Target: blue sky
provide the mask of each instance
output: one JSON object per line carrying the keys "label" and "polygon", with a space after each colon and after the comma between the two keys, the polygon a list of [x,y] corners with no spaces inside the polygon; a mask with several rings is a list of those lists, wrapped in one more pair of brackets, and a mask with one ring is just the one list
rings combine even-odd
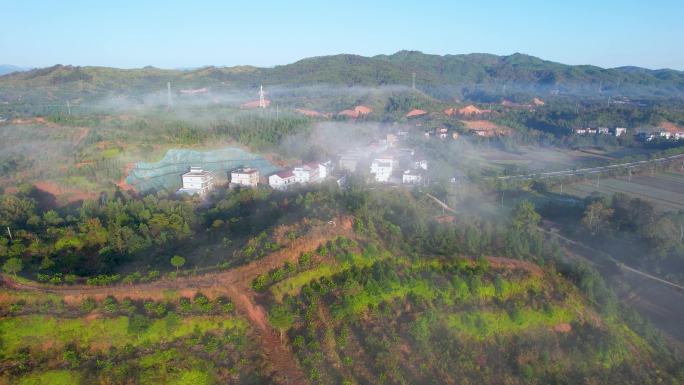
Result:
{"label": "blue sky", "polygon": [[684,70],[684,0],[609,0],[539,1],[530,0],[454,1],[349,1],[339,2],[313,1],[189,1],[152,1],[0,0],[0,63],[34,67],[62,64],[115,66],[128,68],[149,65],[166,68],[248,64],[262,66],[286,64],[306,57],[342,53],[351,53],[364,55],[387,54],[406,49],[438,54],[482,52],[498,54],[525,53],[546,59],[571,64],[593,64],[605,67],[636,65],[651,68],[672,68]]}

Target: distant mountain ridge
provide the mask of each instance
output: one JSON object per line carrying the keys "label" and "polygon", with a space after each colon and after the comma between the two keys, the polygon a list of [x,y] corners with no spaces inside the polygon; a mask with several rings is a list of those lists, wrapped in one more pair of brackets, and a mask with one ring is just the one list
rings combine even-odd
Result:
{"label": "distant mountain ridge", "polygon": [[6,64],[0,64],[0,76],[14,72],[18,72],[30,70],[28,68],[20,67],[12,65]]}
{"label": "distant mountain ridge", "polygon": [[326,84],[345,87],[360,86],[411,85],[414,72],[418,89],[438,98],[499,96],[517,92],[541,95],[561,94],[582,96],[615,95],[634,97],[684,97],[684,72],[670,69],[654,70],[636,67],[622,67],[607,69],[589,65],[566,65],[518,53],[506,56],[478,53],[440,56],[413,51],[400,51],[390,55],[364,56],[344,54],[306,58],[290,64],[266,68],[247,66],[225,67],[206,67],[188,70],[167,70],[148,66],[140,69],[121,69],[105,67],[85,67],[58,65],[0,76],[0,101],[22,96],[31,91],[46,91],[55,98],[153,92],[165,89],[168,80],[176,87],[210,87],[213,91],[275,85],[298,86]]}

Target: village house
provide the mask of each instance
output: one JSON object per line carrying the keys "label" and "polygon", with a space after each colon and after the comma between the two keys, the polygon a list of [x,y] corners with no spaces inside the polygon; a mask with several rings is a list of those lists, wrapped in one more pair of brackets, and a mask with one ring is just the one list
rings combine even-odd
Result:
{"label": "village house", "polygon": [[597,130],[598,134],[609,134],[609,128],[607,127],[599,127]]}
{"label": "village house", "polygon": [[393,157],[389,156],[382,157],[376,158],[372,161],[370,169],[370,173],[374,175],[376,182],[382,182],[380,183],[388,182],[392,174],[394,169],[394,165],[395,161]]}
{"label": "village house", "polygon": [[239,168],[231,171],[230,177],[230,181],[232,185],[242,186],[247,187],[257,187],[259,180],[260,175],[258,169],[254,168],[244,167],[246,168]]}
{"label": "village house", "polygon": [[414,161],[414,168],[417,169],[427,170],[428,168],[428,161],[424,159],[419,159]]}
{"label": "village house", "polygon": [[422,182],[422,173],[417,170],[409,170],[411,169],[404,171],[403,175],[402,176],[402,183],[405,184],[409,184],[414,185],[418,184]]}
{"label": "village house", "polygon": [[575,133],[579,135],[583,135],[587,133],[587,129],[585,128],[577,128],[579,129],[575,129]]}
{"label": "village house", "polygon": [[616,137],[621,136],[625,134],[626,134],[627,130],[626,128],[620,127],[616,127],[614,130],[614,134]]}
{"label": "village house", "polygon": [[448,129],[444,128],[440,128],[436,130],[436,132],[437,136],[441,139],[446,139],[448,136]]}
{"label": "village house", "polygon": [[670,139],[672,135],[670,132],[666,131],[660,131],[655,133],[656,135],[657,136],[663,139]]}
{"label": "village house", "polygon": [[209,171],[203,170],[203,167],[190,167],[190,171],[182,175],[182,179],[183,187],[177,191],[177,194],[200,195],[204,195],[213,189],[214,185],[214,175]]}
{"label": "village house", "polygon": [[340,154],[338,164],[340,169],[345,170],[351,172],[355,172],[359,163],[363,157],[362,153],[355,151],[350,151]]}
{"label": "village house", "polygon": [[597,134],[597,129],[593,128],[587,128],[586,131],[587,134]]}
{"label": "village house", "polygon": [[322,180],[326,178],[332,174],[333,169],[332,165],[332,161],[329,160],[318,164],[319,172],[319,178]]}
{"label": "village house", "polygon": [[316,163],[312,163],[296,167],[291,171],[294,175],[296,183],[304,184],[312,182],[316,182],[320,180],[319,173],[319,165]]}
{"label": "village house", "polygon": [[296,183],[295,175],[292,170],[286,170],[279,172],[269,176],[269,186],[276,190],[285,190],[292,184]]}
{"label": "village house", "polygon": [[649,142],[653,141],[656,137],[656,134],[652,133],[642,132],[637,134],[637,139],[641,140],[642,141]]}
{"label": "village house", "polygon": [[386,142],[389,147],[396,147],[398,143],[399,139],[397,135],[393,134],[387,134],[386,137]]}

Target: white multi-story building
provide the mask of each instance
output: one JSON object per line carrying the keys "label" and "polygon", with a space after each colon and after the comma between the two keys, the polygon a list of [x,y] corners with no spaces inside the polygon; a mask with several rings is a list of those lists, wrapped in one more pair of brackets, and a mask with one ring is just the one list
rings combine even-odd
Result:
{"label": "white multi-story building", "polygon": [[269,176],[269,184],[273,189],[280,190],[285,190],[292,184],[296,183],[296,179],[294,174],[292,170],[285,170]]}
{"label": "white multi-story building", "polygon": [[191,167],[189,172],[182,175],[183,187],[177,193],[195,195],[193,194],[203,195],[212,190],[214,185],[214,176],[212,172],[204,170],[200,167]]}
{"label": "white multi-story building", "polygon": [[241,168],[231,171],[231,184],[248,187],[257,187],[259,180],[260,175],[258,169],[254,168],[244,167],[246,168]]}
{"label": "white multi-story building", "polygon": [[394,169],[394,165],[395,161],[393,157],[384,157],[376,158],[372,161],[370,169],[370,173],[374,175],[376,182],[388,182],[392,174]]}

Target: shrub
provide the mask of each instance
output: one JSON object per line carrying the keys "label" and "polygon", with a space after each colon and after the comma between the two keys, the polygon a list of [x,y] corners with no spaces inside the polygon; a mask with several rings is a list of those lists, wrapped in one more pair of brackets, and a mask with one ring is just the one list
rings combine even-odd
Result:
{"label": "shrub", "polygon": [[128,333],[135,334],[139,334],[145,332],[149,327],[151,323],[151,320],[145,316],[140,314],[135,314],[129,318],[128,329]]}
{"label": "shrub", "polygon": [[89,297],[88,296],[81,304],[81,310],[84,312],[88,313],[92,311],[96,308],[97,304],[97,303],[93,298]]}

